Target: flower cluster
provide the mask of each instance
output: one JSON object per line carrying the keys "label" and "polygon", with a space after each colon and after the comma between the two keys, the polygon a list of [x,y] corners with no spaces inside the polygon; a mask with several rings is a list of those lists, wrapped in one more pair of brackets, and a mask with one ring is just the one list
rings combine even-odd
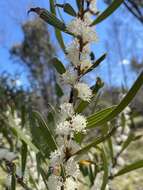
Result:
{"label": "flower cluster", "polygon": [[66,46],[66,51],[68,60],[69,60],[74,68],[73,69],[71,73],[71,70],[66,71],[62,76],[61,75],[63,82],[72,86],[72,89],[75,89],[77,92],[77,97],[85,101],[89,101],[92,97],[92,91],[88,85],[82,82],[80,82],[80,79],[88,69],[92,67],[92,62],[90,54],[91,53],[90,44],[90,43],[99,41],[98,40],[98,39],[95,29],[92,25],[93,20],[92,17],[96,14],[97,10],[96,4],[96,0],[85,0],[86,7],[85,10],[80,10],[80,11],[77,15],[71,22],[67,24],[67,31],[68,31],[73,34],[74,38],[72,42]]}
{"label": "flower cluster", "polygon": [[62,188],[66,190],[75,190],[79,189],[79,179],[80,173],[78,161],[76,161],[74,155],[80,148],[79,144],[77,144],[74,138],[76,133],[86,133],[86,127],[87,123],[86,119],[83,115],[75,113],[74,108],[75,103],[77,98],[78,98],[89,103],[93,95],[92,96],[92,91],[88,84],[84,83],[81,78],[93,65],[90,54],[91,52],[90,47],[90,43],[97,42],[98,38],[94,28],[92,26],[92,16],[96,14],[97,10],[95,0],[85,0],[82,9],[78,12],[76,17],[67,24],[66,30],[72,34],[73,34],[73,39],[71,43],[65,47],[66,55],[71,64],[70,68],[66,72],[61,75],[61,80],[66,84],[71,86],[71,92],[69,100],[64,102],[60,107],[59,120],[56,127],[55,131],[56,135],[56,139],[58,147],[55,151],[51,153],[50,158],[50,162],[49,171],[51,174],[48,179],[48,183],[49,189],[58,190]]}
{"label": "flower cluster", "polygon": [[[111,171],[112,175],[116,174],[118,170],[118,167],[121,166],[125,165],[125,163],[124,159],[121,154],[122,152],[123,143],[127,140],[130,132],[130,123],[131,125],[130,114],[131,110],[130,107],[126,107],[122,113],[118,118],[117,123],[117,132],[114,139],[114,148],[113,146],[114,150],[115,164],[113,165],[115,165],[112,169]],[[124,152],[125,154],[125,151]]]}
{"label": "flower cluster", "polygon": [[[73,106],[71,103],[65,103],[60,106],[60,121],[57,125],[56,130],[58,149],[51,153],[50,158],[50,166],[49,168],[51,175],[48,180],[48,185],[50,189],[54,189],[57,190],[61,188],[62,187],[67,190],[73,189],[73,190],[78,188],[78,178],[80,174],[79,166],[78,163],[72,155],[80,149],[80,147],[74,140],[74,134],[80,132],[85,132],[86,124],[86,118],[83,116],[79,114],[75,114]],[[61,177],[61,173],[63,169],[64,171],[64,175],[65,176]]]}

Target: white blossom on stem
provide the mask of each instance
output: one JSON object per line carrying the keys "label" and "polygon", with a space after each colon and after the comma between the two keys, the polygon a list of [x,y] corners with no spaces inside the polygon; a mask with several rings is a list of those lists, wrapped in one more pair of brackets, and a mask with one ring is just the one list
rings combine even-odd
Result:
{"label": "white blossom on stem", "polygon": [[72,119],[71,124],[72,122],[72,127],[75,132],[85,132],[86,130],[85,129],[87,124],[87,120],[86,119],[83,115],[78,114],[72,117]]}
{"label": "white blossom on stem", "polygon": [[79,83],[81,82],[77,83],[74,87],[78,92],[78,97],[85,101],[88,101],[89,102],[92,96],[92,91],[88,85],[84,83]]}

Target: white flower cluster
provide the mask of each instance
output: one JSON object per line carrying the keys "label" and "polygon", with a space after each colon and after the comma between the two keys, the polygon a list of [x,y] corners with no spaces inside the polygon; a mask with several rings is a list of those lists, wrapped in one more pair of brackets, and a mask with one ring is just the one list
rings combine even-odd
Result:
{"label": "white flower cluster", "polygon": [[[74,190],[78,188],[78,178],[80,174],[79,166],[77,161],[75,161],[74,156],[71,156],[80,149],[80,147],[74,140],[74,133],[83,132],[85,132],[86,124],[86,118],[83,116],[79,114],[75,114],[73,106],[73,104],[69,103],[65,103],[60,106],[60,120],[61,120],[57,125],[56,131],[57,139],[58,149],[51,153],[50,158],[50,167],[49,169],[52,175],[49,177],[48,182],[49,189],[54,189],[59,190],[62,186],[67,190],[73,189]],[[60,176],[62,168],[63,165],[64,167],[65,179],[64,179]],[[55,180],[55,182],[52,181]]]}
{"label": "white flower cluster", "polygon": [[76,18],[71,21],[67,26],[67,30],[75,35],[75,36],[80,37],[83,39],[83,43],[97,42],[96,41],[98,40],[96,32],[95,33],[94,28],[90,27],[90,24],[92,23],[88,23],[86,20],[86,23],[83,19],[82,21],[81,19],[76,17]]}
{"label": "white flower cluster", "polygon": [[120,154],[121,150],[122,152],[122,147],[123,143],[127,140],[130,132],[130,114],[131,110],[130,107],[126,107],[122,113],[119,117],[117,121],[117,127],[118,125],[116,136],[115,134],[114,145],[114,154],[116,155],[114,155],[116,159],[116,162],[117,166],[113,168],[112,169],[111,171],[112,175],[116,174],[118,170],[117,168],[118,166],[122,166],[125,165],[125,161],[123,157]]}
{"label": "white flower cluster", "polygon": [[97,11],[96,2],[95,0],[84,0],[88,2],[87,9],[88,10],[84,11],[76,16],[71,22],[67,24],[67,31],[68,31],[74,35],[74,39],[73,40],[70,44],[66,46],[66,49],[67,57],[74,67],[73,71],[66,71],[61,77],[65,84],[67,84],[72,85],[73,89],[77,89],[77,97],[85,101],[90,101],[90,100],[92,96],[92,91],[88,85],[80,82],[79,80],[84,73],[91,67],[92,67],[92,61],[90,55],[91,52],[90,47],[90,43],[99,41],[94,27],[91,25],[93,21],[92,17],[96,14]]}
{"label": "white flower cluster", "polygon": [[67,136],[65,137],[69,136],[73,137],[73,134],[79,132],[85,132],[86,125],[87,123],[86,119],[83,115],[79,114],[75,114],[74,110],[73,105],[72,103],[65,103],[60,106],[60,121],[61,119],[60,123],[57,124],[56,133],[58,135],[63,136]]}
{"label": "white flower cluster", "polygon": [[66,190],[79,190],[79,177],[80,173],[79,166],[78,162],[75,160],[74,155],[79,149],[80,151],[80,146],[75,142],[74,138],[75,134],[80,133],[86,133],[86,128],[87,122],[85,117],[80,114],[76,114],[73,106],[75,102],[74,102],[77,97],[85,101],[89,102],[92,97],[92,91],[90,87],[85,83],[81,81],[81,78],[88,69],[92,67],[92,62],[90,54],[91,52],[90,47],[90,43],[97,42],[97,35],[94,28],[91,25],[92,21],[92,17],[97,11],[96,4],[96,0],[91,0],[87,3],[87,10],[83,12],[79,11],[78,16],[73,19],[66,27],[67,31],[73,34],[73,40],[70,44],[66,46],[67,57],[71,63],[71,67],[66,72],[61,75],[61,81],[65,84],[70,85],[71,89],[71,95],[74,95],[73,100],[70,96],[70,100],[64,102],[60,107],[59,122],[58,120],[57,125],[55,131],[57,138],[56,138],[58,149],[51,153],[50,157],[49,170],[52,173],[48,179],[48,183],[49,189],[58,190],[62,188]]}
{"label": "white flower cluster", "polygon": [[37,162],[35,152],[31,151],[27,158],[27,168],[25,172],[25,178],[26,184],[27,182],[30,187],[32,185],[28,182],[31,181],[28,179],[32,178],[36,183],[37,181],[36,185],[39,190],[42,190],[46,188],[45,185],[45,184],[41,175],[40,176],[37,170],[37,164],[36,164]]}

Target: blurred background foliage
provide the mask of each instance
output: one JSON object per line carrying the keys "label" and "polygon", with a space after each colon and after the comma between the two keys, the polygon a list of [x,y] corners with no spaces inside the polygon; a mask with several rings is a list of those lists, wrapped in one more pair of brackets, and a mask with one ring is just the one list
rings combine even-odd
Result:
{"label": "blurred background foliage", "polygon": [[[28,89],[22,85],[20,77],[21,73],[19,73],[17,69],[17,74],[12,75],[6,70],[1,72],[0,77],[0,111],[4,118],[0,118],[0,148],[9,148],[12,152],[19,148],[17,141],[13,140],[14,138],[5,120],[5,114],[10,107],[12,114],[14,114],[13,110],[17,110],[17,114],[21,118],[22,128],[28,129],[29,124],[27,124],[28,114],[33,110],[37,110],[46,115],[51,111],[51,105],[55,105],[59,103],[59,97],[58,97],[56,81],[58,82],[58,77],[53,66],[52,58],[58,54],[59,49],[52,42],[51,35],[51,31],[43,21],[35,17],[21,24],[21,28],[23,33],[23,40],[17,44],[12,44],[9,50],[13,64],[23,65],[24,71],[27,76]],[[122,27],[125,20],[117,15],[110,26],[107,32],[114,31],[112,38],[105,38],[106,50],[111,50],[111,55],[116,53],[113,57],[118,55],[121,63],[120,77],[123,76],[123,82],[116,84],[113,81],[114,71],[114,67],[112,67],[112,62],[117,60],[107,59],[106,63],[107,67],[106,78],[109,80],[105,84],[98,97],[98,102],[95,101],[95,104],[90,105],[89,109],[84,112],[88,115],[92,111],[96,111],[109,106],[117,104],[119,101],[119,94],[128,92],[129,84],[128,86],[130,75],[137,75],[143,68],[143,57],[139,51],[138,55],[137,43],[139,39],[141,44],[143,39],[139,35],[132,32],[129,27],[129,22],[134,28],[134,23],[132,23],[132,17],[135,17],[134,22],[140,23],[140,28],[136,30],[143,33],[143,0],[126,0],[123,4],[123,15],[131,15],[127,22],[126,27]],[[119,178],[113,182],[114,186],[113,190],[143,190],[143,181],[142,170],[140,170]],[[141,134],[143,131],[143,88],[140,90],[130,106],[132,111],[131,115],[134,119],[134,124],[131,129],[137,134]],[[135,141],[128,149],[127,153],[124,155],[126,161],[138,158],[142,159],[143,151],[142,147],[143,143],[143,137],[139,141]],[[124,60],[124,52],[126,55],[126,51],[130,51],[130,56],[129,60]],[[129,44],[130,48],[126,47],[128,42],[122,42],[123,40],[127,39],[125,35],[129,33]],[[105,4],[110,4],[113,0],[103,0]],[[121,26],[122,28],[122,33],[125,37],[121,39]],[[1,174],[0,179],[0,185],[2,180],[3,176]],[[116,42],[116,47],[113,53],[114,45]],[[130,69],[126,70],[126,65],[128,65]],[[101,72],[98,69],[96,75]],[[143,46],[140,47],[143,53]],[[90,76],[88,80],[90,83]],[[138,38],[138,40],[134,40]],[[0,189],[2,189],[1,185]]]}

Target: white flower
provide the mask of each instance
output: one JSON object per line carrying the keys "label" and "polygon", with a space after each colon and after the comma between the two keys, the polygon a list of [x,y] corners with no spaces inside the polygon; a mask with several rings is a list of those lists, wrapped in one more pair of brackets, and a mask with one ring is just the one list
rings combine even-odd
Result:
{"label": "white flower", "polygon": [[122,157],[118,157],[117,162],[117,164],[121,166],[125,165],[125,162],[123,158]]}
{"label": "white flower", "polygon": [[78,97],[85,101],[88,101],[89,102],[92,96],[92,91],[88,85],[84,83],[78,83],[74,86],[75,90],[76,88],[78,92]]}
{"label": "white flower", "polygon": [[80,67],[81,71],[84,72],[89,69],[92,65],[91,60],[87,59],[86,59],[82,61],[81,60]]}
{"label": "white flower", "polygon": [[14,121],[17,127],[18,126],[21,124],[21,118],[18,117],[18,114],[15,110],[14,114],[13,118],[14,116]]}
{"label": "white flower", "polygon": [[79,166],[75,161],[74,158],[71,158],[67,161],[65,169],[66,173],[67,176],[71,176],[75,178],[76,180],[77,178],[78,177],[80,173]]}
{"label": "white flower", "polygon": [[75,132],[83,132],[87,131],[85,130],[87,122],[86,118],[83,116],[79,114],[76,115],[72,117],[72,121],[71,121],[72,123],[72,127]]}
{"label": "white flower", "polygon": [[83,31],[81,37],[82,35],[83,40],[86,44],[87,41],[88,43],[91,42],[97,42],[98,40],[98,38],[94,28],[89,27],[85,27]]}
{"label": "white flower", "polygon": [[67,56],[68,58],[76,68],[79,63],[79,43],[77,39],[76,39],[74,40],[73,41],[73,42],[67,46],[66,47]]}
{"label": "white flower", "polygon": [[66,148],[67,146],[70,151],[70,154],[73,154],[79,150],[80,150],[80,145],[75,142],[74,140],[70,139],[70,140],[66,142]]}
{"label": "white flower", "polygon": [[67,26],[67,30],[72,33],[76,35],[76,36],[80,36],[82,31],[80,30],[82,29],[84,24],[82,20],[79,18],[74,18]]}
{"label": "white flower", "polygon": [[60,107],[62,115],[66,115],[66,119],[68,117],[72,117],[74,115],[74,111],[73,104],[69,103],[64,103],[60,105]]}
{"label": "white flower", "polygon": [[62,178],[58,176],[52,175],[50,177],[49,175],[48,182],[48,186],[50,190],[61,190],[61,188],[63,185]]}
{"label": "white flower", "polygon": [[97,35],[93,28],[87,25],[87,23],[78,18],[76,18],[72,20],[67,26],[67,30],[72,33],[76,35],[77,36],[81,36],[83,40],[84,43],[91,42],[96,42],[98,40]]}
{"label": "white flower", "polygon": [[116,155],[117,154],[121,151],[122,147],[119,145],[114,145],[114,150]]}
{"label": "white flower", "polygon": [[123,142],[127,140],[128,136],[129,135],[122,134],[120,138],[122,140],[120,141],[124,141]]}
{"label": "white flower", "polygon": [[98,173],[95,179],[94,184],[91,189],[92,190],[100,190],[102,185],[103,175],[105,173],[101,172],[99,173]]}
{"label": "white flower", "polygon": [[89,8],[93,13],[97,13],[98,11],[96,4],[96,1],[98,0],[91,0],[90,3],[90,7]]}
{"label": "white flower", "polygon": [[82,52],[80,52],[80,48],[78,39],[75,39],[71,42],[73,43],[68,44],[66,47],[67,57],[76,68],[80,63],[80,61],[88,58],[90,53],[90,45],[88,44],[84,45],[83,50],[82,48]]}
{"label": "white flower", "polygon": [[53,166],[61,164],[64,157],[64,154],[62,148],[57,150],[56,150],[53,152],[51,152],[50,157],[50,165]]}
{"label": "white flower", "polygon": [[125,125],[124,130],[124,134],[128,135],[130,131],[130,129],[128,125]]}
{"label": "white flower", "polygon": [[123,111],[124,114],[130,114],[131,110],[131,109],[128,105]]}
{"label": "white flower", "polygon": [[70,85],[74,84],[77,78],[77,74],[74,72],[67,70],[66,72],[61,75],[62,79],[62,81],[66,84],[70,84]]}
{"label": "white flower", "polygon": [[111,171],[112,176],[113,175],[117,174],[118,170],[117,168],[112,168]]}
{"label": "white flower", "polygon": [[70,126],[71,126],[70,122],[68,121],[65,121],[61,122],[57,125],[56,130],[56,134],[59,135],[63,135],[68,136],[71,132],[72,130]]}
{"label": "white flower", "polygon": [[79,185],[77,181],[75,181],[72,177],[68,177],[68,179],[67,177],[64,185],[64,189],[67,190],[77,190]]}
{"label": "white flower", "polygon": [[93,20],[92,18],[92,14],[90,12],[86,12],[84,15],[84,22],[88,25],[92,24]]}

